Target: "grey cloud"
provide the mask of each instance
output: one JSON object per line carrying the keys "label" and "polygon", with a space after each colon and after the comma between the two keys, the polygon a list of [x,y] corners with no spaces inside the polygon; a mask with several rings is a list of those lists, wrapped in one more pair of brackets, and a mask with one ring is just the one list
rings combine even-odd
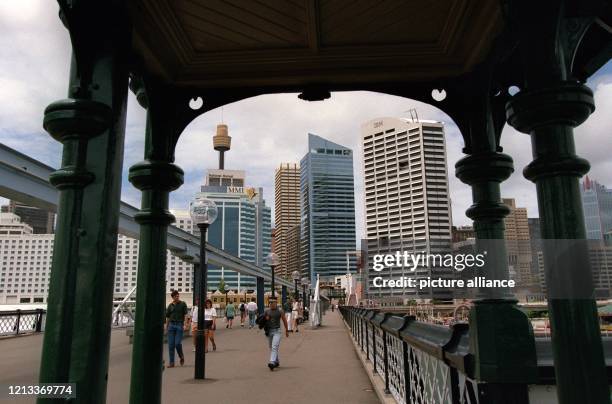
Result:
{"label": "grey cloud", "polygon": [[[463,138],[449,117],[433,105],[384,94],[365,92],[338,92],[325,102],[305,102],[298,99],[296,94],[280,94],[255,97],[225,106],[223,114],[233,140],[233,149],[227,154],[226,167],[246,170],[249,184],[263,187],[268,204],[273,206],[273,186],[274,170],[281,162],[298,162],[307,151],[307,133],[312,132],[355,150],[354,161],[358,234],[363,232],[363,196],[359,141],[361,123],[379,116],[402,116],[410,108],[417,108],[420,118],[446,122],[449,176],[454,222],[458,224],[470,223],[464,213],[471,203],[471,190],[454,176],[454,163],[462,157]],[[42,130],[42,112],[48,104],[66,95],[70,54],[69,36],[57,17],[56,2],[31,0],[24,2],[0,2],[0,25],[4,33],[0,38],[0,141],[52,166],[59,166],[62,147]],[[215,109],[198,118],[186,130],[177,146],[176,163],[185,170],[185,184],[171,195],[171,207],[183,209],[202,183],[205,169],[217,167],[217,156],[212,147],[212,137],[221,118],[221,109]],[[592,162],[591,176],[612,187],[612,160],[610,156],[610,132],[612,118],[612,75],[600,74],[589,83],[595,90],[597,110],[587,122],[576,130],[577,152]],[[516,197],[518,205],[527,207],[530,216],[537,216],[535,186],[522,177],[522,170],[531,160],[530,137],[506,127],[502,135],[502,145],[515,161],[515,173],[502,186],[503,197]],[[127,168],[143,158],[145,121],[146,114],[130,92],[128,104],[122,198],[138,207],[141,195],[127,180]]]}

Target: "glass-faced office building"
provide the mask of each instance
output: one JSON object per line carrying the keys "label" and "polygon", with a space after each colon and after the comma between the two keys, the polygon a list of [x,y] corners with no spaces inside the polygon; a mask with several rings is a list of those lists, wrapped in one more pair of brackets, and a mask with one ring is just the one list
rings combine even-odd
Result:
{"label": "glass-faced office building", "polygon": [[[271,250],[271,209],[265,204],[262,188],[250,188],[244,186],[245,174],[243,170],[219,170],[215,169],[208,171],[205,184],[201,189],[200,194],[214,201],[218,208],[218,216],[215,222],[208,228],[207,239],[210,244],[238,257],[262,267],[267,268],[265,259]],[[225,282],[228,289],[243,291],[244,289],[253,290],[257,287],[255,277],[245,276],[233,271],[209,264],[208,269],[208,284],[209,290],[217,289],[222,278]]]}
{"label": "glass-faced office building", "polygon": [[587,239],[598,240],[603,240],[605,234],[612,229],[612,190],[586,176],[581,187],[581,195],[587,235]]}
{"label": "glass-faced office building", "polygon": [[[354,251],[356,246],[353,151],[314,134],[308,134],[309,151],[300,162],[301,220],[301,243],[302,275],[310,278],[313,285],[317,274],[326,281],[347,272],[347,251]],[[357,269],[352,254],[350,255],[349,270]]]}

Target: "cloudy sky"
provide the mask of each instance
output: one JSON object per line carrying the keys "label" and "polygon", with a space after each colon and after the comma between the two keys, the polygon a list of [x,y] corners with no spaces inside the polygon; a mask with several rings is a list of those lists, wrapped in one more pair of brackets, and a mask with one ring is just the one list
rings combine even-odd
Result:
{"label": "cloudy sky", "polygon": [[[248,185],[264,187],[264,197],[272,207],[274,170],[281,162],[299,162],[307,150],[307,134],[311,132],[355,150],[355,165],[357,220],[357,236],[363,235],[363,210],[362,173],[359,148],[359,129],[362,122],[381,116],[403,116],[408,109],[416,108],[421,119],[439,120],[446,123],[449,174],[454,224],[469,224],[464,213],[471,203],[470,189],[454,177],[454,164],[462,155],[463,140],[449,117],[435,107],[408,99],[369,92],[332,93],[331,99],[321,102],[305,102],[298,99],[296,93],[260,96],[225,106],[223,114],[232,136],[232,150],[226,154],[226,169],[246,169]],[[54,167],[60,164],[61,146],[42,130],[43,110],[50,102],[66,97],[70,51],[69,37],[57,17],[57,4],[47,0],[25,0],[20,2],[0,1],[0,142]],[[612,187],[612,63],[608,63],[588,83],[595,92],[597,110],[586,123],[576,130],[578,154],[588,159],[592,165],[590,176]],[[185,184],[171,195],[171,208],[184,209],[203,181],[205,169],[215,167],[218,159],[212,147],[212,137],[222,115],[218,108],[199,117],[184,132],[178,145],[175,162],[185,170]],[[518,206],[526,206],[530,217],[538,217],[534,185],[522,177],[522,169],[531,161],[530,138],[506,126],[502,136],[502,146],[515,160],[515,173],[502,187],[502,196],[516,198]],[[127,181],[127,169],[142,158],[145,114],[130,92],[124,166],[122,200],[136,206],[140,204],[139,192]]]}

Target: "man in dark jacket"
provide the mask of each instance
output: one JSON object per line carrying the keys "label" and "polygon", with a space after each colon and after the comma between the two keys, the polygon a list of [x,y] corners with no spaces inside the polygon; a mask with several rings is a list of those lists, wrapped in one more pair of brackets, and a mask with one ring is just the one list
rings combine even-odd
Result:
{"label": "man in dark jacket", "polygon": [[178,291],[175,290],[171,292],[172,301],[168,306],[166,310],[166,322],[165,326],[167,335],[169,352],[169,363],[168,368],[173,368],[175,365],[175,348],[180,360],[181,367],[184,364],[184,356],[182,348],[182,343],[185,320],[185,317],[188,312],[188,309],[186,303],[180,300]]}
{"label": "man in dark jacket", "polygon": [[289,337],[287,321],[283,312],[280,308],[277,307],[277,302],[276,298],[269,298],[269,308],[265,310],[264,317],[268,329],[266,334],[268,338],[270,353],[270,357],[268,366],[271,371],[275,368],[279,366],[279,351],[281,336],[281,322],[283,323],[286,337]]}

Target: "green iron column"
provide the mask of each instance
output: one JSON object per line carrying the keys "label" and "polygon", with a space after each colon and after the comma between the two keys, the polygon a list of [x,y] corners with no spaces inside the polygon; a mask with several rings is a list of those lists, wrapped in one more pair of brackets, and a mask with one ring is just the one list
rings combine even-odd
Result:
{"label": "green iron column", "polygon": [[[127,68],[128,50],[131,43],[125,10],[120,7],[99,2],[60,2],[60,16],[71,35],[73,53],[68,98],[51,104],[45,111],[43,127],[57,140],[63,143],[62,167],[50,176],[50,182],[60,190],[57,224],[52,262],[46,321],[39,378],[40,383],[76,383],[76,398],[70,402],[87,403],[105,403],[106,394],[115,262],[122,170],[128,76]],[[103,30],[101,24],[111,18],[117,23]],[[53,402],[58,400],[38,399],[38,403]]]}
{"label": "green iron column", "polygon": [[[503,122],[503,105],[491,94],[491,69],[486,67],[465,80],[469,87],[466,91],[455,90],[460,98],[454,101],[457,120],[466,138],[466,146],[464,150],[468,155],[456,163],[456,176],[463,182],[472,186],[473,205],[465,212],[473,221],[476,238],[476,252],[485,254],[485,265],[477,275],[493,279],[509,279],[508,260],[504,237],[504,219],[510,209],[501,201],[500,183],[508,178],[513,171],[513,162],[511,157],[503,153],[498,141]],[[471,310],[469,319],[471,351],[475,358],[475,377],[480,381],[486,382],[481,387],[484,401],[489,402],[528,402],[527,384],[535,382],[537,374],[535,343],[532,327],[527,317],[517,306],[511,290],[489,288],[480,290]],[[498,124],[500,114],[502,125]]]}
{"label": "green iron column", "polygon": [[[598,319],[587,247],[584,243],[574,243],[569,254],[562,249],[572,243],[567,240],[584,240],[586,235],[578,179],[589,170],[589,163],[575,154],[573,128],[583,123],[594,110],[593,94],[589,88],[571,79],[571,60],[577,42],[568,40],[570,36],[564,23],[564,1],[542,1],[536,5],[519,2],[514,10],[518,28],[519,48],[523,61],[525,79],[523,88],[507,104],[507,118],[509,123],[519,131],[531,135],[533,161],[524,169],[524,176],[536,184],[542,237],[544,241],[544,262],[557,390],[560,403],[609,403],[610,396]],[[566,259],[558,258],[566,253]]]}
{"label": "green iron column", "polygon": [[179,93],[174,89],[152,79],[133,77],[130,85],[141,105],[147,109],[147,121],[144,160],[132,166],[129,171],[129,181],[142,192],[141,211],[134,217],[140,225],[140,236],[135,323],[131,373],[130,404],[153,404],[161,402],[163,346],[166,299],[166,282],[167,228],[174,221],[174,217],[169,211],[169,193],[183,184],[183,172],[174,162],[174,151],[179,137],[184,129],[201,111],[191,110],[188,105],[189,97]]}

